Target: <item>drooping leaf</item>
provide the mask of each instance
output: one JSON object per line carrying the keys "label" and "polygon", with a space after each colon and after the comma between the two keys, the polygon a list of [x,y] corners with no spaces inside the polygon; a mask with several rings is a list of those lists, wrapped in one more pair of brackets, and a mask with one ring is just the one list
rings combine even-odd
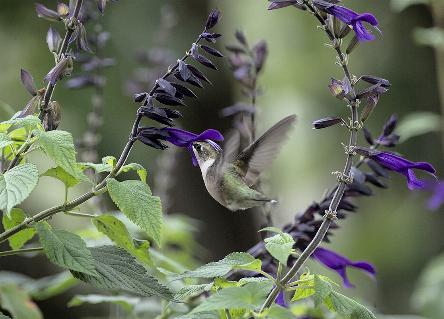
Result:
{"label": "drooping leaf", "polygon": [[0,173],[0,209],[9,216],[9,213],[13,207],[19,204],[28,197],[37,184],[38,180],[38,172],[37,168],[34,164],[29,163],[17,166],[8,171],[4,174]]}
{"label": "drooping leaf", "polygon": [[13,144],[13,142],[8,135],[4,133],[0,133],[0,149],[2,149],[9,145]]}
{"label": "drooping leaf", "polygon": [[65,271],[60,273],[37,279],[29,283],[26,283],[24,286],[27,291],[34,300],[44,300],[61,294],[70,288],[78,284],[78,280],[72,276],[72,275],[69,271]]}
{"label": "drooping leaf", "polygon": [[122,290],[144,296],[150,296],[155,295],[167,300],[171,300],[173,296],[172,292],[165,286],[158,282],[156,278],[152,277],[143,266],[138,263],[132,256],[123,249],[113,246],[102,246],[89,248],[95,261],[98,276],[93,276],[83,273],[72,271],[73,275],[77,278],[99,288],[115,290]]}
{"label": "drooping leaf", "polygon": [[47,222],[39,222],[36,226],[40,241],[49,260],[59,266],[71,270],[83,272],[94,276],[98,275],[95,269],[95,262],[90,251],[81,237],[77,235],[64,230],[53,230]]}
{"label": "drooping leaf", "polygon": [[243,309],[252,311],[259,307],[265,300],[274,285],[270,282],[258,282],[256,283],[250,283],[240,287],[232,287],[220,290],[208,298],[190,312],[190,314],[223,309]]}
{"label": "drooping leaf", "polygon": [[73,187],[73,186],[77,185],[80,181],[65,171],[62,167],[58,166],[57,167],[51,168],[41,175],[42,176],[46,176],[55,178],[59,180],[64,183],[67,188]]}
{"label": "drooping leaf", "polygon": [[116,304],[120,306],[129,313],[133,311],[134,307],[141,302],[141,299],[137,297],[123,296],[122,295],[116,296],[110,296],[102,295],[93,294],[89,295],[77,295],[72,298],[68,303],[68,307],[80,306],[86,304]]}
{"label": "drooping leaf", "polygon": [[38,143],[49,157],[53,159],[56,164],[62,168],[69,174],[77,179],[81,180],[85,178],[84,174],[82,172],[79,168],[76,161],[76,154],[72,136],[69,132],[57,130],[52,130],[54,131],[40,132],[37,134],[38,138]]}
{"label": "drooping leaf", "polygon": [[29,116],[21,117],[16,117],[1,123],[2,125],[6,125],[19,127],[23,127],[28,131],[35,129],[39,130],[43,130],[41,123],[38,117],[37,117],[33,115],[27,115]]}
{"label": "drooping leaf", "polygon": [[158,197],[152,196],[151,190],[149,188],[144,182],[134,180],[130,180],[119,182],[114,179],[109,179],[107,182],[108,191],[113,201],[126,216],[143,230],[158,244],[160,243],[161,230],[162,226],[162,210],[160,200]]}
{"label": "drooping leaf", "polygon": [[149,255],[149,242],[145,241],[141,244],[136,245],[133,238],[132,238],[123,222],[111,215],[101,215],[101,216],[94,218],[93,222],[97,229],[104,234],[109,238],[118,246],[124,249],[129,253],[138,259],[142,264],[147,265],[153,265]]}
{"label": "drooping leaf", "polygon": [[135,171],[136,171],[141,181],[146,183],[147,171],[143,166],[137,163],[132,163],[125,165],[120,169],[119,174],[134,170]]}
{"label": "drooping leaf", "polygon": [[9,311],[14,319],[44,319],[40,311],[37,306],[30,298],[21,288],[14,284],[9,284],[0,286],[0,301],[1,307]]}
{"label": "drooping leaf", "polygon": [[275,236],[264,239],[265,247],[270,254],[281,263],[286,266],[288,258],[294,251],[293,246],[295,242],[292,236],[286,233],[282,233],[280,234],[276,234]]}
{"label": "drooping leaf", "polygon": [[[35,235],[36,230],[33,228],[29,228],[22,230],[8,238],[9,244],[12,249],[15,250],[19,249]],[[7,230],[13,227],[18,225],[24,221],[26,217],[24,211],[18,208],[13,208],[8,217],[5,213],[3,216],[2,221],[4,229]]]}
{"label": "drooping leaf", "polygon": [[235,269],[243,270],[256,271],[261,271],[261,261],[255,258],[247,253],[235,252],[230,254],[221,260],[215,262],[211,262],[196,269],[191,271],[187,271],[179,275],[175,278],[210,278],[221,277],[225,275],[229,272]]}
{"label": "drooping leaf", "polygon": [[362,305],[346,296],[343,295],[337,292],[331,292],[328,302],[328,306],[338,313],[342,315],[346,318],[355,319],[376,319],[376,316],[372,312]]}

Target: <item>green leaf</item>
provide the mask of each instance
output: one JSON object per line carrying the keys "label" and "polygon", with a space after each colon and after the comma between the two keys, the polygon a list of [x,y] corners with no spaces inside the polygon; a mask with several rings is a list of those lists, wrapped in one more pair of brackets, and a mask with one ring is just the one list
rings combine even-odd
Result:
{"label": "green leaf", "polygon": [[223,318],[225,319],[227,317],[221,317],[218,311],[215,311],[211,312],[204,312],[189,314],[182,315],[174,318],[175,319],[219,319]]}
{"label": "green leaf", "polygon": [[76,154],[72,136],[69,132],[57,130],[53,130],[55,131],[40,132],[36,134],[38,137],[38,143],[49,157],[53,159],[56,164],[62,168],[69,174],[75,178],[82,180],[86,178],[83,173],[78,166],[76,159]]}
{"label": "green leaf", "polygon": [[47,222],[41,222],[35,225],[40,238],[40,241],[49,260],[59,266],[71,270],[83,272],[94,276],[98,275],[95,269],[95,262],[91,253],[84,242],[81,237],[77,235],[64,230],[53,230]]}
{"label": "green leaf", "polygon": [[34,300],[44,300],[61,294],[70,288],[78,284],[79,283],[77,279],[73,277],[69,271],[66,271],[53,275],[41,278],[25,284],[25,288]]}
{"label": "green leaf", "polygon": [[150,296],[155,295],[167,300],[171,300],[173,296],[172,292],[165,286],[158,282],[158,280],[150,275],[145,268],[136,261],[135,258],[122,249],[114,246],[102,246],[89,248],[95,261],[98,276],[92,276],[84,273],[72,271],[73,275],[77,278],[99,288],[117,290],[122,290],[144,296]]}
{"label": "green leaf", "polygon": [[292,236],[286,233],[281,233],[271,237],[264,239],[265,247],[270,254],[282,264],[285,265],[287,264],[288,258],[294,251],[293,246],[295,242]]}
{"label": "green leaf", "polygon": [[297,288],[292,299],[291,300],[292,302],[307,298],[312,296],[315,294],[315,290],[313,287],[307,286],[302,286]]}
{"label": "green leaf", "polygon": [[8,215],[12,208],[26,199],[37,184],[38,180],[38,172],[37,167],[33,164],[28,163],[21,165],[15,167],[3,174],[0,173],[0,209]]}
{"label": "green leaf", "polygon": [[65,184],[66,188],[68,188],[72,187],[76,185],[81,181],[79,180],[68,173],[62,168],[63,167],[58,166],[57,167],[51,168],[41,175],[42,176],[46,176],[55,178],[59,180]]}
{"label": "green leaf", "polygon": [[266,319],[294,319],[295,317],[293,313],[290,310],[280,306],[276,304],[273,304],[270,308],[268,314],[266,315]]}
{"label": "green leaf", "polygon": [[314,298],[315,306],[320,306],[333,290],[332,286],[329,282],[324,280],[321,276],[315,275],[314,274],[314,279],[315,291]]}
{"label": "green leaf", "polygon": [[93,169],[96,173],[111,172],[114,167],[115,167],[116,163],[116,158],[112,156],[107,156],[102,158],[102,163],[97,164],[93,163],[81,163],[77,164],[81,167],[82,170],[89,168]]}
{"label": "green leaf", "polygon": [[16,285],[12,284],[7,284],[9,285],[0,286],[0,293],[1,307],[9,311],[14,319],[44,319],[40,311],[36,305],[23,290]]}
{"label": "green leaf", "polygon": [[191,271],[187,271],[181,274],[176,277],[177,279],[184,278],[210,278],[221,277],[225,275],[229,272],[235,269],[254,271],[259,272],[261,269],[261,261],[255,258],[247,253],[235,252],[230,254],[221,260],[215,262],[211,262],[196,269]]}
{"label": "green leaf", "polygon": [[[35,235],[36,231],[34,228],[29,228],[22,230],[8,238],[9,244],[12,249],[15,250],[19,249]],[[26,216],[23,210],[17,208],[13,208],[8,217],[5,213],[2,219],[3,226],[6,231],[20,224],[25,220]]]}
{"label": "green leaf", "polygon": [[7,134],[3,133],[0,133],[0,149],[4,149],[3,148],[10,145],[14,143]]}
{"label": "green leaf", "polygon": [[440,131],[442,123],[440,115],[430,112],[414,112],[403,118],[398,125],[397,129],[397,133],[401,136],[401,142],[404,142],[409,139],[413,137],[419,136],[428,133],[433,132]]}
{"label": "green leaf", "polygon": [[141,165],[137,163],[131,163],[126,165],[125,165],[120,169],[119,174],[135,170],[138,175],[141,181],[145,183],[146,183],[147,174],[147,170]]}
{"label": "green leaf", "polygon": [[123,222],[111,215],[103,215],[93,219],[93,222],[97,229],[104,234],[114,242],[117,246],[122,248],[138,259],[142,264],[147,265],[152,265],[148,249],[149,249],[149,242],[144,241],[140,244],[136,245],[134,241]]}
{"label": "green leaf", "polygon": [[243,309],[252,311],[259,307],[265,300],[274,285],[270,282],[259,282],[255,283],[250,283],[240,287],[232,287],[220,290],[205,300],[198,306],[191,311],[190,314],[223,309]]}
{"label": "green leaf", "polygon": [[126,296],[109,296],[103,295],[92,294],[88,295],[77,295],[72,298],[68,303],[68,307],[79,306],[85,304],[103,304],[103,303],[107,304],[111,303],[112,304],[116,304],[120,306],[129,313],[133,312],[134,307],[141,302],[141,298]]}
{"label": "green leaf", "polygon": [[362,305],[355,301],[339,293],[335,292],[331,292],[329,298],[328,296],[329,301],[328,302],[335,311],[340,314],[347,318],[356,319],[376,319],[376,316],[372,312]]}
{"label": "green leaf", "polygon": [[141,181],[131,180],[120,182],[114,179],[109,179],[107,182],[108,191],[113,201],[126,216],[143,230],[158,244],[160,244],[160,240],[162,224],[162,211],[160,199],[159,197],[152,196],[151,191],[147,185]]}
{"label": "green leaf", "polygon": [[174,296],[174,301],[177,302],[186,302],[191,298],[195,297],[205,292],[210,291],[212,284],[202,284],[198,285],[188,285],[181,288]]}
{"label": "green leaf", "polygon": [[40,121],[38,117],[32,115],[28,115],[28,116],[21,118],[14,118],[4,122],[0,123],[2,125],[4,124],[12,126],[22,127],[26,128],[27,131],[30,131],[34,129],[43,130],[43,128]]}

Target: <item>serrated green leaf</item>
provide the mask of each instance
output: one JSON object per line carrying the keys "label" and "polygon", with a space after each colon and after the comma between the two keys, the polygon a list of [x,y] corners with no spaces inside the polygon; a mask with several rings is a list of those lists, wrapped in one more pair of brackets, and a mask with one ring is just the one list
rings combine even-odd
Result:
{"label": "serrated green leaf", "polygon": [[90,251],[81,237],[73,233],[63,230],[53,230],[47,222],[39,222],[36,226],[40,241],[49,260],[59,266],[71,270],[83,272],[94,276],[98,274],[95,269],[95,261]]}
{"label": "serrated green leaf", "polygon": [[81,180],[86,178],[83,173],[80,169],[76,161],[76,153],[74,145],[72,136],[69,132],[57,130],[52,131],[43,132],[39,132],[35,135],[38,137],[38,145],[40,145],[45,153],[51,158],[53,159],[56,164],[62,168],[69,174],[75,178]]}
{"label": "serrated green leaf", "polygon": [[106,156],[102,158],[102,162],[103,164],[107,164],[110,165],[113,169],[116,166],[117,162],[116,158],[113,156]]}
{"label": "serrated green leaf", "polygon": [[7,134],[3,133],[0,133],[0,149],[2,149],[14,143]]}
{"label": "serrated green leaf", "polygon": [[317,306],[321,305],[324,301],[330,294],[333,290],[332,285],[327,281],[326,281],[321,277],[317,275],[314,275],[314,279],[315,291],[314,298],[315,306]]}
{"label": "serrated green leaf", "polygon": [[165,286],[159,283],[157,279],[151,276],[143,266],[137,263],[136,259],[124,250],[114,246],[102,246],[89,248],[95,261],[98,276],[95,277],[90,275],[78,272],[72,271],[74,277],[91,284],[99,288],[115,290],[122,290],[144,296],[150,296],[155,295],[167,300],[171,300],[173,296],[172,292]]}
{"label": "serrated green leaf", "polygon": [[261,270],[261,261],[255,258],[247,253],[235,252],[230,254],[221,260],[215,262],[211,262],[196,269],[191,271],[187,271],[181,274],[176,277],[177,279],[184,278],[210,278],[221,277],[225,275],[229,272],[235,269],[255,271],[257,272]]}
{"label": "serrated green leaf", "polygon": [[[28,228],[23,230],[22,230],[8,238],[9,243],[10,247],[14,250],[20,249],[25,243],[32,239],[36,232],[35,228]],[[8,217],[5,213],[3,216],[2,221],[4,229],[7,230],[11,228],[16,226],[24,221],[26,217],[24,211],[18,208],[13,208]]]}
{"label": "serrated green leaf", "polygon": [[119,247],[124,249],[139,260],[143,264],[152,266],[152,262],[148,251],[149,247],[149,242],[144,241],[140,244],[136,245],[134,241],[123,222],[111,215],[103,215],[93,219],[93,222],[97,229],[104,234],[109,238]]}
{"label": "serrated green leaf", "polygon": [[120,306],[129,313],[133,311],[134,307],[141,302],[141,298],[126,296],[109,296],[103,295],[91,294],[89,295],[77,295],[72,298],[68,303],[68,307],[79,306],[85,304],[116,304]]}
{"label": "serrated green leaf", "polygon": [[265,300],[274,285],[270,282],[260,282],[256,283],[250,283],[241,287],[232,287],[220,290],[208,298],[190,312],[191,314],[223,309],[239,309],[250,310],[252,311],[259,307]]}
{"label": "serrated green leaf", "polygon": [[116,163],[116,158],[112,156],[107,156],[102,158],[102,163],[97,163],[99,164],[93,163],[79,163],[80,166],[82,170],[89,168],[93,169],[96,173],[111,172],[114,167],[115,167]]}
{"label": "serrated green leaf", "polygon": [[19,204],[28,197],[37,184],[38,180],[38,172],[37,167],[33,164],[29,163],[21,165],[15,167],[3,174],[0,173],[0,210],[9,215],[9,213],[13,207]]}
{"label": "serrated green leaf", "polygon": [[139,177],[142,182],[146,183],[147,171],[143,166],[137,163],[132,163],[125,165],[120,169],[119,174],[122,173],[124,173],[130,171],[136,171]]}
{"label": "serrated green leaf", "polygon": [[295,317],[293,313],[288,309],[280,306],[276,304],[275,304],[271,306],[265,318],[268,319],[294,319]]}
{"label": "serrated green leaf", "polygon": [[372,312],[362,305],[348,297],[341,294],[337,292],[331,292],[328,298],[328,303],[337,313],[342,315],[347,318],[354,319],[376,319],[376,316]]}
{"label": "serrated green leaf", "polygon": [[78,280],[72,276],[72,275],[69,271],[65,271],[57,274],[41,278],[25,284],[24,287],[34,300],[44,300],[61,294],[70,288],[78,284]]}
{"label": "serrated green leaf", "polygon": [[295,242],[292,236],[286,233],[281,233],[271,237],[264,239],[265,247],[270,254],[282,264],[285,265],[287,264],[288,258],[294,251],[293,246]]}
{"label": "serrated green leaf", "polygon": [[28,116],[21,118],[13,118],[7,121],[0,123],[2,125],[8,125],[12,126],[23,127],[28,131],[35,129],[39,130],[43,130],[41,123],[38,117],[37,117],[33,115],[28,115]]}
{"label": "serrated green leaf", "polygon": [[292,302],[307,298],[312,296],[315,294],[315,290],[313,286],[300,286],[302,287],[298,287],[295,291],[295,293],[292,299],[291,300]]}
{"label": "serrated green leaf", "polygon": [[14,319],[44,319],[40,311],[36,305],[23,290],[16,285],[12,284],[0,286],[0,295],[1,307],[9,311]]}
{"label": "serrated green leaf", "polygon": [[151,191],[147,185],[141,181],[131,180],[120,182],[114,179],[109,179],[107,182],[108,191],[113,201],[126,216],[143,230],[158,244],[160,244],[160,240],[162,224],[162,211],[160,198],[152,195]]}
{"label": "serrated green leaf", "polygon": [[59,180],[65,184],[66,188],[68,188],[72,187],[76,185],[81,181],[79,180],[68,173],[62,168],[63,167],[58,166],[57,167],[51,168],[41,175],[42,176],[46,176],[55,178]]}
{"label": "serrated green leaf", "polygon": [[202,284],[198,285],[188,285],[181,288],[174,296],[174,301],[177,302],[185,302],[189,300],[191,298],[198,296],[203,293],[210,290],[212,286],[212,284]]}

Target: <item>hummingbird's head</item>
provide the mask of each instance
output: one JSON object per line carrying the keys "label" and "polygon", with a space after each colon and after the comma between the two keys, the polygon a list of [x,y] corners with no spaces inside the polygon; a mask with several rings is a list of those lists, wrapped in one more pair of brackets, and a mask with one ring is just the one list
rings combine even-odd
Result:
{"label": "hummingbird's head", "polygon": [[220,156],[221,148],[214,142],[210,140],[203,141],[199,141],[192,144],[192,148],[200,167],[205,166],[211,166],[216,160]]}

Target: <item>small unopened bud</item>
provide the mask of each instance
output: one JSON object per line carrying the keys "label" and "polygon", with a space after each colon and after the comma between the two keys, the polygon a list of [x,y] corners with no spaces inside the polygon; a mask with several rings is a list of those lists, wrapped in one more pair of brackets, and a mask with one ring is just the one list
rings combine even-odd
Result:
{"label": "small unopened bud", "polygon": [[316,129],[321,129],[326,128],[331,126],[336,125],[343,122],[342,118],[338,117],[329,117],[321,119],[320,119],[313,122],[313,128]]}
{"label": "small unopened bud", "polygon": [[138,93],[134,94],[133,100],[135,100],[133,101],[139,103],[141,102],[146,98],[147,94],[148,93],[144,92],[142,93]]}

